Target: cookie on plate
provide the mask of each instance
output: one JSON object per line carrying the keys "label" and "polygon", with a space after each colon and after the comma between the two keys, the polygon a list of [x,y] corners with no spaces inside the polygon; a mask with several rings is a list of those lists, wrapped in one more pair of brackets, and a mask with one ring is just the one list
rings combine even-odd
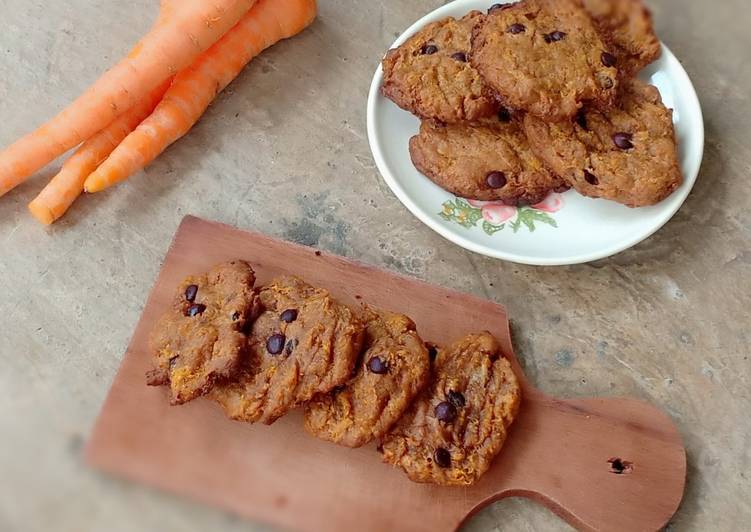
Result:
{"label": "cookie on plate", "polygon": [[500,200],[511,205],[540,203],[551,191],[567,188],[562,180],[550,172],[532,151],[519,121],[503,110],[498,116],[473,123],[443,124],[433,121],[423,121],[419,133],[410,140],[409,149],[415,167],[442,188],[460,197],[479,200]]}
{"label": "cookie on plate", "polygon": [[612,54],[597,32],[593,22],[584,10],[579,0],[524,0],[504,9],[493,10],[474,28],[470,57],[471,63],[508,106],[518,110],[525,110],[548,121],[572,117],[586,101],[608,106],[616,95],[618,71],[611,62]]}
{"label": "cookie on plate", "polygon": [[360,319],[348,307],[335,301],[326,290],[314,287],[295,277],[283,277],[262,288],[259,295],[263,310],[253,324],[248,340],[248,349],[242,360],[238,376],[230,382],[214,388],[210,396],[222,405],[228,415],[234,419],[249,422],[259,421],[270,424],[293,408],[309,400],[318,393],[325,393],[344,383],[350,378],[360,351],[364,329]]}
{"label": "cookie on plate", "polygon": [[473,27],[483,15],[478,11],[473,11],[458,21],[451,17],[429,24],[397,48],[388,51],[382,62],[384,82],[381,90],[383,94],[404,109],[424,118],[432,118],[447,122],[473,120],[494,114],[498,108],[494,94],[467,60],[470,49],[470,36]]}
{"label": "cookie on plate", "polygon": [[442,485],[469,485],[477,481],[488,469],[493,459],[499,452],[506,438],[508,428],[515,417],[520,403],[520,387],[508,361],[500,355],[500,345],[491,334],[485,332],[470,335],[439,351],[434,366],[434,381],[420,396],[397,424],[387,434],[381,444],[384,461],[402,468],[411,480]]}
{"label": "cookie on plate", "polygon": [[613,54],[614,63],[617,67],[621,75],[630,77],[634,76],[643,68],[657,59],[661,53],[661,44],[654,31],[651,13],[641,0],[583,0],[584,7],[594,21],[597,28]]}
{"label": "cookie on plate", "polygon": [[254,271],[246,262],[238,260],[217,265],[205,274],[186,278],[180,285],[170,309],[161,317],[150,337],[150,345],[154,358],[155,368],[147,373],[147,384],[152,385],[169,385],[171,389],[171,404],[181,404],[206,393],[217,383],[234,375],[246,343],[246,338],[242,331],[248,321],[252,320],[257,308],[257,298],[253,290],[255,279]]}
{"label": "cookie on plate", "polygon": [[552,170],[560,175],[581,194],[592,197],[609,199],[633,207],[653,205],[670,195],[682,183],[671,110],[664,106],[657,88],[635,79],[624,81],[615,106],[608,110],[584,109],[576,119],[557,123],[548,123],[529,115],[525,117],[524,124],[531,146]]}
{"label": "cookie on plate", "polygon": [[382,310],[366,308],[363,317],[366,327],[364,351],[354,377],[345,385],[328,394],[319,395],[307,405],[305,415],[305,428],[312,434],[320,438],[350,447],[359,447],[376,438],[380,438],[402,415],[416,396],[428,383],[430,375],[430,362],[428,350],[416,331],[415,323],[406,316]]}

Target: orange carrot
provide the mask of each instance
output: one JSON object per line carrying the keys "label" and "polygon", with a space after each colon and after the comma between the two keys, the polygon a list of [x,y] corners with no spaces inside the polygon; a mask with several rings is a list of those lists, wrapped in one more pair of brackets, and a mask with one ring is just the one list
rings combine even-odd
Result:
{"label": "orange carrot", "polygon": [[201,116],[216,95],[230,83],[250,60],[266,48],[283,39],[297,34],[312,22],[316,14],[316,0],[258,0],[255,6],[242,18],[240,22],[189,67],[177,75],[172,85],[151,116],[146,119],[117,147],[106,161],[86,179],[84,187],[87,192],[98,192],[125,179],[151,162],[171,144],[188,132]]}
{"label": "orange carrot", "polygon": [[74,201],[83,191],[84,181],[97,167],[137,125],[152,112],[170,85],[172,78],[170,78],[154,90],[140,103],[121,115],[105,128],[94,135],[81,145],[73,155],[65,162],[60,171],[28,206],[35,218],[42,223],[49,225],[62,216]]}
{"label": "orange carrot", "polygon": [[69,106],[54,118],[35,131],[23,137],[0,153],[0,196],[21,183],[29,176],[63,153],[105,127],[121,114],[142,100],[151,91],[166,79],[187,66],[219,39],[245,15],[256,0],[167,0],[161,4],[169,11],[135,46],[127,57],[106,73]]}

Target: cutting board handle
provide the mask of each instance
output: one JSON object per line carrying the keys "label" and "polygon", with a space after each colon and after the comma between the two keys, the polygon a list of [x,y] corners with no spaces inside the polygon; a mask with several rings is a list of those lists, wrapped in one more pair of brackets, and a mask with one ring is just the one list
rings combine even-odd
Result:
{"label": "cutting board handle", "polygon": [[526,402],[499,458],[500,462],[480,484],[488,487],[488,495],[463,520],[491,502],[509,496],[524,496],[540,502],[579,529],[603,531],[635,531],[658,530],[666,525],[679,506],[684,489],[686,473],[686,455],[679,433],[670,419],[657,409],[641,401],[626,398],[567,400],[557,400],[535,392]]}

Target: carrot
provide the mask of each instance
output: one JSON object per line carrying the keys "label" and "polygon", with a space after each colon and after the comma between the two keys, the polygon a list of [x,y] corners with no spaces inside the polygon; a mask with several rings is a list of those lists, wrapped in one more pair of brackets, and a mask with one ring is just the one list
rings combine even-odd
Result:
{"label": "carrot", "polygon": [[154,90],[140,103],[121,115],[105,128],[94,135],[81,145],[73,155],[65,162],[60,171],[28,206],[34,217],[43,224],[49,225],[62,216],[74,201],[83,191],[84,181],[96,168],[136,126],[152,112],[170,85],[172,78],[170,78]]}
{"label": "carrot", "polygon": [[142,100],[151,91],[166,79],[187,66],[219,39],[247,13],[256,0],[165,0],[161,5],[168,11],[134,47],[127,57],[107,72],[78,98],[58,115],[35,131],[23,137],[0,153],[0,197],[45,165],[105,127],[121,114]]}
{"label": "carrot", "polygon": [[266,48],[283,39],[297,34],[312,22],[316,14],[316,0],[258,0],[255,6],[241,19],[239,23],[189,67],[177,75],[173,84],[150,117],[145,120],[117,147],[106,161],[86,179],[84,187],[87,192],[98,192],[125,179],[151,162],[171,144],[187,133],[198,120],[211,102],[239,73],[250,60]]}

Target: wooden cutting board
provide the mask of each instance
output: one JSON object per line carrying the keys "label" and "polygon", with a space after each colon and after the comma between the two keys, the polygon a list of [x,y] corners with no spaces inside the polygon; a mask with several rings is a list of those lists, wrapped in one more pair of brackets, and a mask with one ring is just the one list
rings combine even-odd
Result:
{"label": "wooden cutting board", "polygon": [[[178,230],[86,448],[87,461],[94,467],[229,510],[242,516],[298,531],[451,531],[488,503],[509,496],[525,496],[544,504],[574,526],[586,530],[657,530],[664,526],[679,506],[685,484],[686,458],[680,435],[666,414],[647,404],[630,398],[556,399],[544,394],[527,383],[512,348],[506,311],[501,305],[303,247],[188,216]],[[169,407],[166,388],[146,387],[144,374],[151,364],[146,339],[156,319],[167,308],[176,285],[184,276],[206,270],[216,263],[238,257],[251,262],[261,284],[280,274],[294,274],[329,289],[340,301],[356,306],[363,301],[412,316],[423,339],[441,344],[476,330],[490,330],[501,342],[523,385],[522,407],[504,448],[487,474],[472,488],[449,488],[411,483],[401,471],[383,463],[374,445],[354,450],[317,440],[304,432],[300,412],[293,412],[270,427],[229,421],[216,405],[203,398],[179,407]]]}

